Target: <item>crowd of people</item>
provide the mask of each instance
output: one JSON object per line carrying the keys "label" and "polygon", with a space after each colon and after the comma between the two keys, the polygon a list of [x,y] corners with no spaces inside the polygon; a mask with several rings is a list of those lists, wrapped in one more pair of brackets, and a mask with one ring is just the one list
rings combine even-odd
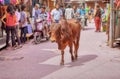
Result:
{"label": "crowd of people", "polygon": [[10,41],[10,37],[11,35],[12,45],[13,49],[21,48],[22,47],[22,43],[24,43],[25,45],[26,41],[26,37],[28,24],[30,24],[29,17],[26,11],[26,7],[25,5],[21,5],[21,7],[17,5],[9,4],[7,7],[6,11],[1,19],[2,22],[4,26],[6,34],[6,47],[9,47],[10,46],[9,39]]}
{"label": "crowd of people", "polygon": [[[10,36],[11,34],[12,46],[14,49],[23,47],[21,46],[26,43],[26,35],[28,32],[28,27],[32,27],[33,33],[36,30],[43,30],[45,35],[45,36],[49,36],[49,32],[48,34],[49,28],[52,22],[59,23],[60,19],[63,18],[67,19],[67,20],[71,19],[75,19],[80,21],[82,23],[81,21],[83,21],[83,24],[81,24],[83,27],[88,25],[87,22],[88,24],[87,19],[91,24],[93,17],[95,21],[96,30],[94,31],[99,32],[100,32],[101,20],[102,14],[102,10],[101,10],[99,5],[98,4],[94,10],[92,7],[86,7],[82,5],[78,6],[78,7],[74,5],[73,6],[69,4],[65,7],[58,4],[56,4],[54,9],[50,10],[49,7],[43,6],[45,5],[40,6],[39,4],[35,4],[32,11],[32,17],[33,19],[31,24],[31,21],[28,19],[30,19],[29,12],[27,12],[26,7],[25,5],[18,6],[18,5],[15,6],[11,4],[9,4],[7,8],[6,12],[2,18],[1,19],[1,20],[5,27],[6,33],[6,46],[8,47],[11,45],[9,44]],[[41,24],[42,21],[42,26]]]}
{"label": "crowd of people", "polygon": [[82,5],[78,6],[78,7],[74,5],[73,6],[69,4],[64,8],[64,11],[62,7],[62,10],[59,5],[56,5],[56,8],[51,11],[51,15],[53,23],[54,22],[59,22],[60,18],[63,17],[68,20],[71,19],[75,19],[79,20],[83,29],[84,29],[85,26],[88,26],[87,22],[88,24],[88,20],[90,24],[91,23],[93,18],[94,18],[96,28],[95,32],[100,32],[101,29],[102,15],[105,14],[104,10],[98,5],[94,8],[96,9],[94,9],[89,6],[90,7],[86,7]]}

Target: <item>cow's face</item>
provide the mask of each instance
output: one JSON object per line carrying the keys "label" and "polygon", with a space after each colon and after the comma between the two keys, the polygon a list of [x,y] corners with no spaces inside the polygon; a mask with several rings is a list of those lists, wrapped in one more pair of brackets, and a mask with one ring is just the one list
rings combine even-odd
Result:
{"label": "cow's face", "polygon": [[60,41],[61,36],[60,33],[60,24],[54,23],[50,26],[50,33],[49,31],[50,36],[50,40],[53,42],[57,42]]}
{"label": "cow's face", "polygon": [[58,44],[58,49],[64,49],[68,43],[68,42],[70,39],[70,34],[69,33],[71,32],[68,31],[69,29],[67,25],[66,21],[62,21],[62,23],[57,24],[59,23],[53,23],[50,27],[50,33],[49,31],[50,36],[50,40],[53,42],[57,42]]}
{"label": "cow's face", "polygon": [[54,30],[53,29],[50,33],[50,39],[53,43],[54,42],[56,41],[56,35]]}

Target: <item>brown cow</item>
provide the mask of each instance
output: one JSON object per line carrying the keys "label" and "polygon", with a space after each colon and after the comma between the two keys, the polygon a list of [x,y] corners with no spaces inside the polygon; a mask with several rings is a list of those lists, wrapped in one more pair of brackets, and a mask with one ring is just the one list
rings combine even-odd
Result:
{"label": "brown cow", "polygon": [[[52,23],[51,27],[50,28],[50,39],[52,42],[56,42],[58,45],[58,49],[61,50],[61,55],[62,55],[61,59],[61,63],[59,64],[64,65],[64,50],[66,47],[67,46],[71,47],[70,48],[71,59],[73,62],[75,58],[77,61],[77,55],[78,57],[77,53],[79,46],[80,35],[81,29],[81,25],[78,23],[74,21],[76,20],[69,20],[67,21],[62,19],[60,22],[61,23]],[[74,56],[73,53],[73,44],[74,46]]]}

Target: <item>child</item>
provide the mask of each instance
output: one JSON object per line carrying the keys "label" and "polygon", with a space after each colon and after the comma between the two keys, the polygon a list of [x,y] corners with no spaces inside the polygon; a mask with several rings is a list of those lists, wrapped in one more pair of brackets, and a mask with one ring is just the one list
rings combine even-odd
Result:
{"label": "child", "polygon": [[23,43],[27,42],[26,41],[27,28],[27,19],[26,6],[24,5],[22,5],[21,8],[22,11],[21,12],[20,25],[21,25],[20,30],[21,28],[21,36],[20,36],[22,44]]}
{"label": "child", "polygon": [[49,27],[51,24],[51,15],[49,10],[48,9],[47,16],[47,21]]}

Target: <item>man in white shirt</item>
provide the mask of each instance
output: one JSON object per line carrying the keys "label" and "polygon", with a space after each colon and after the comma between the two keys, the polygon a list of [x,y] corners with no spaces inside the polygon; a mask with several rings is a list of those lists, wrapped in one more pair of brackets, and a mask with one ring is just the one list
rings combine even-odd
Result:
{"label": "man in white shirt", "polygon": [[71,7],[71,5],[68,5],[68,8],[66,8],[65,13],[65,18],[68,19],[72,19],[74,15],[74,11]]}
{"label": "man in white shirt", "polygon": [[51,18],[52,16],[52,21],[58,23],[59,23],[59,21],[62,16],[62,12],[59,8],[61,7],[57,4],[56,3],[56,8],[51,11],[51,16],[52,14]]}

